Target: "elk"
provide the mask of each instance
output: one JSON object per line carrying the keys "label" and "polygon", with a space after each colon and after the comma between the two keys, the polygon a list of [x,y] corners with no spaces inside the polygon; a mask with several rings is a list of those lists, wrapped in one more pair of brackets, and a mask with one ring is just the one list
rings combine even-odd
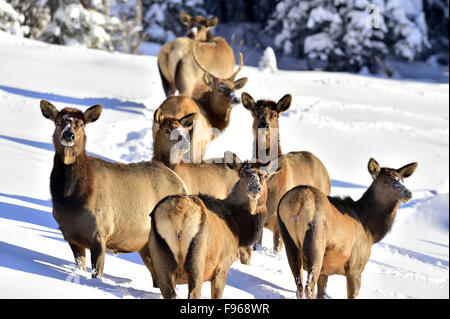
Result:
{"label": "elk", "polygon": [[[203,159],[207,148],[212,140],[220,134],[229,124],[231,111],[233,105],[240,103],[240,99],[235,96],[235,90],[241,89],[247,82],[248,78],[242,78],[235,81],[234,79],[242,68],[243,58],[242,53],[240,56],[240,65],[236,72],[228,79],[221,79],[215,78],[207,72],[204,77],[211,90],[204,93],[200,99],[196,101],[186,96],[181,95],[177,96],[169,96],[155,112],[153,123],[153,133],[154,147],[154,160],[162,161],[168,165],[172,165],[169,159],[170,153],[176,149],[172,147],[176,144],[169,140],[180,137],[184,145],[183,150],[187,153],[189,151],[190,156],[189,158],[190,162],[199,162]],[[176,157],[179,161],[184,158],[179,152]],[[177,136],[173,135],[174,130],[177,130]],[[193,125],[195,119],[197,121],[198,125]],[[186,137],[189,132],[189,139]],[[181,151],[181,147],[176,150]]]}
{"label": "elk", "polygon": [[193,56],[195,61],[200,69],[204,71],[203,82],[207,85],[208,89],[196,95],[194,99],[205,110],[206,116],[212,126],[222,132],[228,127],[230,120],[230,116],[233,106],[240,103],[240,99],[234,95],[235,91],[243,88],[248,81],[247,77],[236,80],[235,79],[238,73],[242,70],[243,64],[243,56],[241,52],[239,55],[239,66],[237,70],[228,77],[218,77],[214,75],[201,63],[197,56],[198,51],[194,47]]}
{"label": "elk", "polygon": [[[154,155],[153,160],[157,160],[169,164],[171,153],[178,161],[183,160],[190,162],[200,162],[204,157],[206,150],[214,136],[213,131],[203,111],[194,100],[185,96],[169,96],[154,113],[153,126],[152,130],[153,134],[153,141],[158,141],[154,146]],[[176,150],[174,147],[175,143],[170,142],[181,138],[181,142]],[[185,158],[184,154],[188,154],[189,158]],[[175,150],[178,154],[172,154]]]}
{"label": "elk", "polygon": [[[253,118],[254,148],[253,155],[256,160],[262,162],[269,162],[277,158],[282,164],[282,170],[267,181],[268,187],[267,212],[268,215],[265,227],[273,232],[274,251],[277,252],[281,250],[282,244],[280,237],[277,220],[276,213],[280,199],[287,191],[298,185],[309,185],[314,186],[326,194],[330,194],[331,188],[331,182],[327,170],[321,161],[313,154],[307,151],[293,152],[283,155],[279,137],[279,118],[282,113],[288,110],[292,102],[292,98],[290,94],[285,95],[277,102],[269,100],[258,100],[256,103],[249,93],[244,92],[241,96],[243,106],[251,112]],[[261,238],[259,242],[261,245]]]}
{"label": "elk", "polygon": [[199,56],[201,60],[213,74],[220,78],[227,78],[233,73],[235,62],[233,49],[229,46],[225,39],[212,36],[210,29],[217,25],[218,21],[217,17],[208,20],[200,16],[192,17],[185,13],[180,13],[180,19],[188,28],[187,33],[188,37],[180,37],[164,45],[158,54],[157,62],[163,85],[166,96],[174,95],[177,91],[182,95],[192,97],[197,85],[201,84],[201,80],[203,73],[198,67],[192,57],[192,51],[194,46],[198,46]]}
{"label": "elk", "polygon": [[[229,164],[237,163],[241,162],[236,155],[228,151],[224,153],[224,157],[219,159],[210,159],[199,163],[195,163],[183,161],[185,154],[191,152],[192,143],[189,142],[187,135],[192,136],[193,126],[189,120],[190,114],[187,119],[183,118],[179,120],[164,120],[156,133],[153,143],[153,160],[157,160],[162,162],[173,170],[183,179],[190,194],[194,195],[203,194],[222,199],[226,198],[239,178],[238,173]],[[251,249],[241,249],[240,256],[242,264],[249,264],[251,257]],[[174,130],[183,131],[179,135],[181,141],[171,138]]]}
{"label": "elk", "polygon": [[266,180],[268,173],[255,164],[244,163],[235,167],[240,177],[229,196],[222,200],[206,195],[199,195],[195,196],[183,195],[169,196],[158,203],[152,214],[152,226],[148,243],[156,273],[156,280],[164,298],[176,298],[175,285],[188,283],[189,291],[188,298],[200,298],[202,285],[206,281],[211,281],[211,298],[221,298],[226,282],[227,273],[238,254],[238,248],[252,245],[259,237],[262,231],[265,218]]}
{"label": "elk", "polygon": [[91,254],[92,278],[102,277],[104,268],[105,252],[124,253],[139,251],[144,262],[154,277],[154,272],[151,266],[147,243],[151,224],[149,215],[158,201],[168,195],[188,193],[184,183],[172,170],[158,162],[145,162],[126,164],[109,162],[86,154],[86,142],[85,125],[94,122],[99,118],[102,111],[102,105],[94,105],[83,112],[78,109],[67,107],[60,111],[48,101],[42,100],[39,104],[44,117],[53,121],[55,125],[53,136],[53,143],[55,151],[53,167],[50,178],[50,186],[53,208],[53,215],[65,239],[69,244],[74,255],[76,267],[86,271],[85,249],[89,249]]}
{"label": "elk", "polygon": [[[337,274],[346,276],[348,298],[356,298],[360,289],[362,273],[370,257],[372,245],[380,241],[390,230],[393,224],[399,204],[408,202],[412,198],[412,194],[403,184],[404,179],[412,175],[417,167],[417,163],[408,164],[399,169],[381,167],[372,157],[368,164],[368,170],[373,179],[372,183],[359,200],[355,201],[349,197],[344,198],[330,197],[315,187],[302,185],[294,188],[285,194],[279,203],[278,212],[278,220],[282,236],[285,243],[288,260],[297,288],[297,298],[307,297],[314,298],[315,285],[317,284],[317,298],[324,298],[328,276]],[[308,274],[305,289],[303,283],[303,269],[307,270]]]}

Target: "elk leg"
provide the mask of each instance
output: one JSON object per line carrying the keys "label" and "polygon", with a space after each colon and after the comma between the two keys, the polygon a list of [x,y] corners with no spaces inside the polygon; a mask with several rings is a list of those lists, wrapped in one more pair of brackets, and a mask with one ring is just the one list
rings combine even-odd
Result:
{"label": "elk leg", "polygon": [[150,251],[148,247],[148,244],[146,244],[139,252],[140,255],[142,260],[147,268],[150,272],[152,277],[153,282],[153,286],[154,288],[158,288],[158,285],[156,281],[156,274],[152,261],[150,257]]}
{"label": "elk leg", "polygon": [[165,299],[176,299],[177,295],[175,289],[175,277],[174,272],[168,272],[160,271],[158,274],[158,285],[160,289],[161,293]]}
{"label": "elk leg", "polygon": [[201,299],[201,291],[203,283],[203,276],[205,272],[205,265],[206,261],[201,258],[195,258],[195,257],[190,260],[186,260],[185,264],[185,268],[188,275],[188,291],[189,289],[188,298],[191,299]]}
{"label": "elk leg", "polygon": [[325,291],[328,279],[328,276],[326,275],[321,274],[319,277],[317,285],[317,298],[320,299],[324,299],[325,295]]}
{"label": "elk leg", "polygon": [[317,231],[315,223],[309,223],[309,228],[306,232],[303,245],[304,245],[303,250],[306,256],[308,273],[308,276],[305,288],[307,297],[313,300],[314,296],[315,287],[321,272],[323,260],[325,249],[324,245],[318,240],[315,239],[317,238],[316,231]]}
{"label": "elk leg", "polygon": [[167,97],[173,94],[175,91],[173,88],[173,86],[162,73],[160,68],[158,64],[158,68],[160,75],[163,87],[163,89],[165,93],[166,97]]}
{"label": "elk leg", "polygon": [[252,249],[251,247],[242,247],[238,250],[240,261],[243,264],[248,265],[251,263]]}
{"label": "elk leg", "polygon": [[253,250],[257,250],[262,247],[262,242],[263,232],[261,232],[261,234],[258,240],[253,246]]}
{"label": "elk leg", "polygon": [[226,284],[226,281],[228,270],[222,270],[217,273],[211,281],[211,298],[214,299],[221,299],[222,297],[223,291]]}
{"label": "elk leg", "polygon": [[296,295],[298,299],[304,299],[303,278],[303,259],[302,248],[297,246],[293,240],[290,236],[285,226],[282,221],[278,215],[278,228],[280,232],[281,236],[285,243],[286,248],[285,248],[288,261],[290,268],[294,278],[297,289]]}
{"label": "elk leg", "polygon": [[180,60],[177,65],[175,73],[175,78],[174,80],[175,84],[175,88],[178,89],[179,95],[183,95],[192,96],[192,92],[194,91],[195,86],[197,83],[199,75],[195,74],[193,78],[192,77],[188,77],[185,75],[188,71],[187,72],[185,68],[183,71],[184,63],[183,65],[183,60]]}
{"label": "elk leg", "polygon": [[72,250],[74,256],[76,269],[81,269],[84,271],[86,271],[86,259],[85,248],[82,247],[75,244],[69,243],[70,247]]}
{"label": "elk leg", "polygon": [[346,273],[347,285],[347,295],[348,299],[354,299],[358,296],[361,284],[361,273],[357,272],[358,273],[353,273],[349,270],[348,269]]}
{"label": "elk leg", "polygon": [[100,239],[97,239],[93,244],[90,250],[91,254],[92,276],[92,278],[102,278],[103,274],[104,265],[106,249],[106,245],[104,241]]}
{"label": "elk leg", "polygon": [[275,253],[279,253],[281,250],[283,246],[283,242],[280,236],[280,232],[279,229],[278,224],[275,224],[273,231],[273,245],[274,243],[273,249]]}

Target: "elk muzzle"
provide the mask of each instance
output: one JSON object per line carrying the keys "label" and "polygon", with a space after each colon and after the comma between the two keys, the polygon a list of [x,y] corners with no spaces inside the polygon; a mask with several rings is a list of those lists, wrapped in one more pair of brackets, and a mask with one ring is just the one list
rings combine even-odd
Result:
{"label": "elk muzzle", "polygon": [[72,127],[72,122],[69,122],[62,131],[60,140],[62,145],[66,147],[72,147],[75,143],[74,141],[76,137],[75,134],[75,133]]}
{"label": "elk muzzle", "polygon": [[251,170],[250,175],[251,173],[247,187],[247,195],[250,199],[257,200],[260,198],[262,191],[262,187],[261,185],[259,176]]}

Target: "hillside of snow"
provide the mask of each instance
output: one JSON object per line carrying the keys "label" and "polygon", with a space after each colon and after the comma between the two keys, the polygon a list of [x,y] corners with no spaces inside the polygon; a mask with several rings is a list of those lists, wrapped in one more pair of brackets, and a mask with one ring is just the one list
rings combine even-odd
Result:
{"label": "hillside of snow", "polygon": [[[56,46],[14,37],[0,32],[0,210],[0,298],[162,298],[159,289],[153,288],[151,277],[138,254],[106,255],[105,274],[103,280],[91,279],[89,273],[75,272],[72,252],[64,240],[52,216],[49,183],[54,154],[51,139],[54,127],[40,112],[39,101],[46,98],[59,108],[74,106],[83,110],[99,102],[104,108],[100,119],[86,128],[88,152],[114,161],[127,162],[151,159],[152,153],[151,123],[154,110],[165,100],[154,56],[137,56],[91,50],[85,48]],[[293,95],[293,105],[280,119],[280,133],[283,152],[309,150],[323,161],[332,179],[332,195],[349,195],[357,200],[372,181],[367,169],[368,158],[373,157],[383,166],[398,168],[412,162],[419,162],[418,170],[404,183],[413,193],[413,199],[399,209],[392,231],[379,243],[373,246],[371,257],[363,274],[359,298],[449,298],[449,85],[384,79],[341,73],[279,71],[275,73],[264,73],[253,67],[244,67],[239,76],[246,76],[250,79],[244,90],[257,99],[264,98],[278,100],[287,92]],[[271,232],[265,229],[263,248],[255,252],[251,265],[234,264],[228,275],[223,298],[295,298],[295,286],[284,250],[278,255],[272,252]],[[252,151],[252,119],[249,112],[241,104],[232,111],[230,127],[210,146],[206,157],[221,156],[225,150],[233,151],[242,159],[250,158]],[[346,298],[346,282],[343,276],[331,276],[327,288],[328,298]],[[177,286],[179,297],[187,298],[187,285]],[[203,298],[210,298],[209,282],[203,285]]]}

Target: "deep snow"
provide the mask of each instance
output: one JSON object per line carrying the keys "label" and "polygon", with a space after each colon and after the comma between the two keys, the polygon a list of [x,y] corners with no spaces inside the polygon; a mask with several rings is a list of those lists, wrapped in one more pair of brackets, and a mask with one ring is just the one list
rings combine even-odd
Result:
{"label": "deep snow", "polygon": [[[86,127],[88,151],[111,160],[124,162],[146,160],[152,156],[151,122],[154,111],[164,99],[154,56],[135,56],[70,47],[56,46],[14,37],[0,32],[0,183],[0,298],[161,298],[159,290],[152,287],[151,277],[137,253],[106,257],[104,280],[91,279],[89,274],[73,272],[73,257],[52,216],[49,189],[49,177],[52,166],[53,150],[51,139],[53,124],[42,117],[39,107],[39,99],[48,99],[59,108],[70,105],[84,109],[99,102],[105,107],[100,120]],[[399,167],[414,161],[420,163],[416,173],[404,182],[414,195],[411,202],[401,206],[392,230],[382,241],[373,247],[371,258],[363,274],[360,298],[449,298],[449,156],[449,124],[448,109],[449,85],[381,79],[356,75],[319,72],[261,72],[252,67],[244,67],[239,76],[249,76],[249,81],[244,90],[257,99],[266,98],[277,100],[287,93],[293,94],[293,105],[280,119],[282,151],[310,150],[324,162],[332,178],[332,194],[359,197],[371,181],[367,168],[368,159],[374,156],[382,166]],[[235,263],[229,273],[223,298],[295,298],[295,287],[284,251],[279,256],[272,252],[271,233],[265,229],[263,248],[255,252],[251,266]],[[251,115],[240,105],[232,111],[230,127],[211,146],[206,157],[221,156],[226,149],[235,152],[243,159],[250,158],[252,148]],[[334,276],[329,279],[327,293],[329,298],[346,298],[345,277]],[[187,297],[187,286],[179,286],[177,290],[182,298]],[[209,283],[203,285],[203,297],[210,298]]]}

